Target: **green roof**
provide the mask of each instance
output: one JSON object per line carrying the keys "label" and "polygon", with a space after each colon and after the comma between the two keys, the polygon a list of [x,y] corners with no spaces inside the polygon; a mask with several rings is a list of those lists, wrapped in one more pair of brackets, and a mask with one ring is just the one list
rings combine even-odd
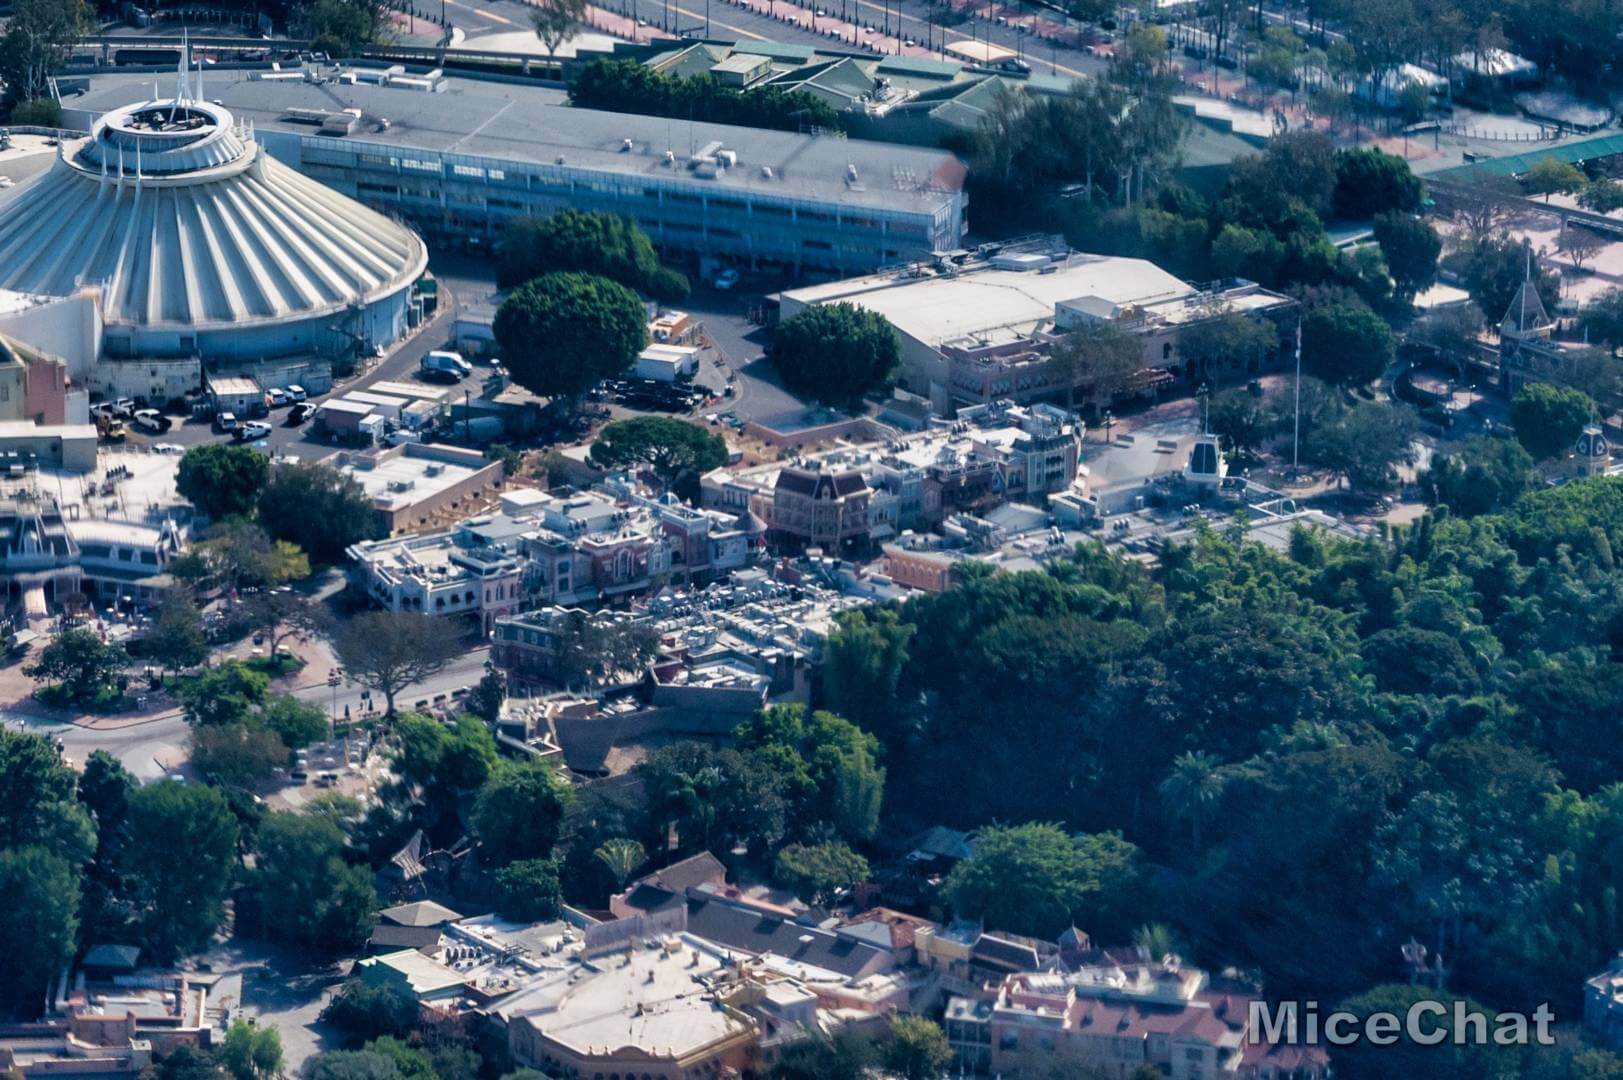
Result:
{"label": "green roof", "polygon": [[1545,149],[1461,165],[1426,174],[1426,177],[1454,181],[1467,181],[1477,177],[1523,175],[1541,160],[1550,159],[1572,164],[1591,159],[1623,154],[1623,134],[1610,134],[1549,147]]}
{"label": "green roof", "polygon": [[884,74],[895,73],[925,76],[935,76],[949,79],[955,77],[963,68],[962,64],[950,61],[942,61],[916,57],[890,56],[883,59],[879,64],[877,70]]}
{"label": "green roof", "polygon": [[790,60],[804,64],[813,58],[815,50],[812,46],[765,41],[747,41],[737,43],[734,47],[734,52],[766,56],[776,59]]}
{"label": "green roof", "polygon": [[1068,93],[1078,80],[1073,77],[1033,74],[1024,81],[1028,89],[1038,92],[1062,94]]}

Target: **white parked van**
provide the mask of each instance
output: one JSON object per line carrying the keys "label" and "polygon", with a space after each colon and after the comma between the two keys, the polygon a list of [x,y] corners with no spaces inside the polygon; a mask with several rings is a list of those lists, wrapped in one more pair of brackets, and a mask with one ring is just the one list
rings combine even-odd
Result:
{"label": "white parked van", "polygon": [[437,350],[428,353],[421,362],[421,371],[453,375],[460,379],[472,373],[472,367],[458,352]]}

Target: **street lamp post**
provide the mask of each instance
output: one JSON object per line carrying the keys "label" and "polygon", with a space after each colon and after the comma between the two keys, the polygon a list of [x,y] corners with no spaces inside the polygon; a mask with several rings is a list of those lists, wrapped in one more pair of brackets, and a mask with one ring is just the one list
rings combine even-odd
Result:
{"label": "street lamp post", "polygon": [[342,677],[337,669],[331,669],[327,678],[327,683],[331,690],[332,698],[330,715],[329,738],[334,736],[336,724],[336,700],[337,690],[342,681]]}

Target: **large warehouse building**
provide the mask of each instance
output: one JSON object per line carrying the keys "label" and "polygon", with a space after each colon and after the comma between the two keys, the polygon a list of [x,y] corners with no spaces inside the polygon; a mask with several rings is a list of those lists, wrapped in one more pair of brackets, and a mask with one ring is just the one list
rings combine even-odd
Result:
{"label": "large warehouse building", "polygon": [[[964,162],[944,151],[841,138],[570,108],[559,91],[534,86],[328,67],[322,72],[222,72],[211,76],[209,94],[253,126],[255,136],[272,154],[314,179],[409,220],[424,233],[457,243],[493,239],[514,218],[548,214],[564,206],[631,216],[664,251],[756,264],[860,273],[959,246],[965,227]],[[92,77],[87,94],[65,99],[64,122],[74,126],[151,93],[138,75],[116,73]]]}
{"label": "large warehouse building", "polygon": [[1281,347],[1293,335],[1299,308],[1292,299],[1241,279],[1198,285],[1187,283],[1147,260],[1071,252],[1058,237],[949,256],[884,273],[788,290],[778,297],[781,318],[789,318],[817,304],[850,303],[885,317],[898,331],[901,347],[900,380],[905,389],[929,398],[938,410],[1001,400],[1091,402],[1094,396],[1085,365],[1069,364],[1054,358],[1055,345],[1084,323],[1105,322],[1129,331],[1141,341],[1144,366],[1120,393],[1146,393],[1178,383],[1191,390],[1205,381],[1226,381],[1257,374],[1284,356],[1280,347],[1236,370],[1201,354],[1201,338],[1187,331],[1230,312],[1273,324]]}
{"label": "large warehouse building", "polygon": [[74,319],[87,305],[50,302],[56,298],[90,296],[101,352],[109,358],[199,357],[206,362],[250,362],[296,355],[329,356],[391,343],[406,331],[412,288],[426,268],[426,247],[411,230],[302,174],[266,153],[252,127],[220,104],[203,101],[182,71],[172,100],[153,100],[145,93],[87,123],[90,137],[63,141],[53,167],[0,197],[0,307],[25,312],[31,303]]}

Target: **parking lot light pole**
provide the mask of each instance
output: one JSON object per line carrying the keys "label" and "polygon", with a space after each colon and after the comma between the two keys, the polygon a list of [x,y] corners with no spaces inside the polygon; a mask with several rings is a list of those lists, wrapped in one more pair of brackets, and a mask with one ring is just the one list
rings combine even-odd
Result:
{"label": "parking lot light pole", "polygon": [[337,669],[331,669],[327,678],[327,683],[332,692],[329,738],[334,736],[336,724],[336,700],[337,690],[342,681],[342,677]]}

